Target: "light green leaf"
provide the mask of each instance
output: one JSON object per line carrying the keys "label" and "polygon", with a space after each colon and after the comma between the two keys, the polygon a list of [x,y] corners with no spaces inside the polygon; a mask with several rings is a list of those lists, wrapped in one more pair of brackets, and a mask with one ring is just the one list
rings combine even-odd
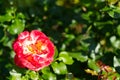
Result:
{"label": "light green leaf", "polygon": [[46,74],[41,75],[43,76],[42,77],[46,80],[56,80],[56,75],[50,72]]}
{"label": "light green leaf", "polygon": [[12,8],[7,10],[5,15],[0,16],[0,22],[11,21],[14,17],[13,13],[14,14],[16,10],[15,8]]}
{"label": "light green leaf", "polygon": [[120,40],[117,39],[116,36],[111,36],[110,41],[113,46],[114,47],[119,49],[120,47]]}
{"label": "light green leaf", "polygon": [[108,11],[108,13],[112,18],[116,18],[116,19],[120,18],[120,8],[118,7],[112,6],[110,11]]}
{"label": "light green leaf", "polygon": [[99,67],[97,66],[95,61],[90,59],[89,58],[88,63],[89,68],[90,68],[96,71],[99,71]]}
{"label": "light green leaf", "polygon": [[87,61],[88,57],[87,56],[82,54],[79,52],[75,53],[69,53],[70,56],[78,60],[79,61],[83,62]]}
{"label": "light green leaf", "polygon": [[59,63],[55,62],[51,65],[53,69],[53,71],[57,74],[66,74],[67,73],[67,69],[66,65],[62,62]]}
{"label": "light green leaf", "polygon": [[50,72],[50,68],[48,67],[46,67],[41,70],[43,74],[42,77],[46,80],[56,80],[56,75]]}
{"label": "light green leaf", "polygon": [[6,14],[7,15],[0,16],[0,22],[11,21],[14,17],[12,15]]}
{"label": "light green leaf", "polygon": [[59,60],[61,61],[62,60],[65,64],[69,64],[69,65],[73,64],[74,61],[73,61],[72,57],[68,55],[68,53],[64,51],[63,53],[62,51],[59,55]]}
{"label": "light green leaf", "polygon": [[15,20],[11,26],[9,27],[8,28],[8,32],[10,32],[12,34],[17,34],[21,33],[24,29],[25,28],[25,24],[22,20],[18,19],[15,19]]}
{"label": "light green leaf", "polygon": [[41,71],[43,74],[46,74],[50,72],[50,68],[48,67],[43,68]]}
{"label": "light green leaf", "polygon": [[38,72],[32,71],[31,72],[30,70],[29,75],[32,80],[38,80],[39,76],[37,73]]}
{"label": "light green leaf", "polygon": [[10,75],[11,75],[9,79],[10,80],[21,80],[21,74],[16,72],[17,71],[14,70],[10,71]]}
{"label": "light green leaf", "polygon": [[114,17],[114,11],[110,11],[108,12],[109,16],[111,16],[113,19]]}
{"label": "light green leaf", "polygon": [[114,67],[116,67],[120,66],[120,59],[115,56],[114,57],[113,59],[114,63]]}
{"label": "light green leaf", "polygon": [[25,17],[22,13],[18,13],[17,16],[17,18],[20,18],[24,19]]}

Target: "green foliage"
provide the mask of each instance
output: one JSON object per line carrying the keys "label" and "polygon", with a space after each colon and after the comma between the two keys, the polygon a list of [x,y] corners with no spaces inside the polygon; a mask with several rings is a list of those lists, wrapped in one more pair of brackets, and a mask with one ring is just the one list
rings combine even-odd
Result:
{"label": "green foliage", "polygon": [[[17,0],[1,0],[0,3],[0,59],[0,80],[56,80],[95,80],[99,79],[100,80],[119,80],[120,74],[120,1],[118,0],[91,0],[93,1],[87,0],[23,0],[25,1]],[[15,65],[14,62],[14,57],[15,53],[13,52],[12,45],[13,42],[17,36],[19,34],[23,31],[26,30],[30,31],[36,29],[43,31],[54,43],[56,47],[55,49],[55,53],[54,60],[50,66],[46,67],[41,70],[37,72],[32,71],[25,69],[20,68]],[[97,62],[101,61],[101,63]]]}

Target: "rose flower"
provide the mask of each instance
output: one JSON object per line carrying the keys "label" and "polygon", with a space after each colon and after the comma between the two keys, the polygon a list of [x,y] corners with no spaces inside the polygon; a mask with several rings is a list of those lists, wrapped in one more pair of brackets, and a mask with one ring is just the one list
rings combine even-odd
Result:
{"label": "rose flower", "polygon": [[16,65],[22,68],[27,68],[31,70],[38,71],[43,68],[50,65],[50,64],[53,60],[54,54],[54,46],[53,44],[46,35],[38,30],[32,30],[31,32],[25,31],[21,33],[18,37],[13,43],[13,48],[16,54],[15,53],[15,57],[14,60]]}

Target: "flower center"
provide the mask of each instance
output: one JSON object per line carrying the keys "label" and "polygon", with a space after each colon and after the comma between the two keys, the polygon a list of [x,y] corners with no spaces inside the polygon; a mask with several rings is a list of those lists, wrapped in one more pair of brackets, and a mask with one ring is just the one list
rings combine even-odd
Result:
{"label": "flower center", "polygon": [[33,54],[41,54],[41,52],[45,50],[46,46],[40,41],[38,41],[34,44],[31,44],[27,46],[28,50]]}

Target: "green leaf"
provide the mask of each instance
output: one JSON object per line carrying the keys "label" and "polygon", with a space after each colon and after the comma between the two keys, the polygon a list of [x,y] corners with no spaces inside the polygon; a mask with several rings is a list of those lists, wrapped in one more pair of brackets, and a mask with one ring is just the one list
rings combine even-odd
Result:
{"label": "green leaf", "polygon": [[7,10],[5,15],[0,16],[0,22],[11,21],[14,17],[13,13],[14,14],[16,10],[15,8],[12,8]]}
{"label": "green leaf", "polygon": [[118,25],[117,30],[118,35],[120,36],[120,25]]}
{"label": "green leaf", "polygon": [[118,2],[118,0],[106,0],[109,5],[112,5]]}
{"label": "green leaf", "polygon": [[116,36],[111,36],[110,41],[113,47],[118,48],[119,50],[120,46],[120,40],[118,40]]}
{"label": "green leaf", "polygon": [[78,60],[79,61],[83,62],[87,61],[88,57],[87,56],[82,54],[79,52],[75,53],[77,52],[73,53],[69,53],[70,56]]}
{"label": "green leaf", "polygon": [[51,64],[53,65],[51,65],[53,69],[53,71],[57,74],[66,74],[67,73],[67,69],[66,65],[62,62],[59,63],[55,62],[53,63]]}
{"label": "green leaf", "polygon": [[59,55],[59,60],[61,61],[62,60],[65,64],[69,64],[69,65],[73,64],[74,61],[73,61],[72,57],[68,55],[68,53],[64,51],[63,53],[62,51]]}
{"label": "green leaf", "polygon": [[115,19],[119,19],[120,17],[120,13],[116,12],[114,12],[114,17]]}
{"label": "green leaf", "polygon": [[6,14],[7,15],[0,16],[0,22],[10,21],[14,18],[13,17],[12,15]]}
{"label": "green leaf", "polygon": [[15,20],[11,26],[9,27],[8,28],[8,32],[10,32],[12,34],[17,34],[21,33],[24,29],[25,28],[25,24],[24,21],[23,21],[19,19],[15,19]]}
{"label": "green leaf", "polygon": [[58,51],[56,47],[55,48],[55,52],[54,59],[56,59],[58,55]]}
{"label": "green leaf", "polygon": [[113,67],[117,67],[120,66],[120,58],[117,58],[115,55],[113,59],[114,63],[113,65],[115,66]]}
{"label": "green leaf", "polygon": [[34,71],[29,70],[28,69],[22,77],[21,75],[21,80],[39,80],[39,73]]}
{"label": "green leaf", "polygon": [[14,70],[10,71],[10,75],[11,75],[9,79],[10,80],[21,80],[21,74],[16,72],[17,71]]}
{"label": "green leaf", "polygon": [[15,39],[11,39],[6,36],[5,37],[5,41],[4,39],[3,45],[12,49],[12,44],[14,40]]}
{"label": "green leaf", "polygon": [[22,13],[18,13],[17,15],[17,19],[18,18],[24,19],[25,17]]}
{"label": "green leaf", "polygon": [[113,19],[114,17],[114,11],[110,11],[108,12],[109,16],[111,16]]}
{"label": "green leaf", "polygon": [[46,80],[56,80],[56,75],[50,72],[46,74],[41,75],[43,76],[42,77]]}
{"label": "green leaf", "polygon": [[43,74],[42,77],[46,80],[56,80],[56,75],[50,72],[50,68],[48,67],[46,67],[41,70]]}
{"label": "green leaf", "polygon": [[29,74],[29,78],[33,80],[38,80],[39,76],[40,75],[36,73],[38,72],[32,71],[30,71]]}
{"label": "green leaf", "polygon": [[4,32],[4,28],[2,27],[0,27],[0,42],[3,41],[3,38],[5,34]]}
{"label": "green leaf", "polygon": [[46,67],[41,70],[43,74],[46,74],[50,72],[50,68],[48,67]]}
{"label": "green leaf", "polygon": [[94,14],[92,13],[94,12],[90,11],[89,12],[81,15],[83,19],[90,21],[90,15]]}
{"label": "green leaf", "polygon": [[90,68],[96,71],[99,71],[99,67],[97,66],[95,61],[90,59],[89,58],[88,63],[89,68]]}
{"label": "green leaf", "polygon": [[120,18],[120,8],[118,7],[112,6],[112,8],[111,6],[112,10],[108,11],[108,13],[112,18],[116,18],[116,19]]}
{"label": "green leaf", "polygon": [[75,39],[75,36],[72,34],[65,34],[65,37],[69,39],[66,41],[70,42],[71,40]]}

